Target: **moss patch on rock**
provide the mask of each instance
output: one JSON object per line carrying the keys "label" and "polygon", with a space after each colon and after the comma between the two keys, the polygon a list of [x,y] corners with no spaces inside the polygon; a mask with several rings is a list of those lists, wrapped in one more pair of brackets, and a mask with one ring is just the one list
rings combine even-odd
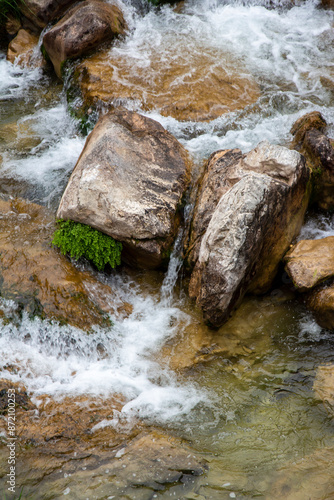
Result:
{"label": "moss patch on rock", "polygon": [[109,236],[87,225],[69,220],[59,220],[58,223],[59,228],[55,231],[52,245],[59,247],[63,255],[68,254],[73,258],[77,259],[81,257],[84,257],[91,261],[101,272],[108,263],[113,269],[121,263],[122,244]]}

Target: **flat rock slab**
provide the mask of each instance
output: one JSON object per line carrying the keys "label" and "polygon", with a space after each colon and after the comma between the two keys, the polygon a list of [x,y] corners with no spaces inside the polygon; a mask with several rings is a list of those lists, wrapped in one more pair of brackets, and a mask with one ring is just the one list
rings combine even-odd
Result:
{"label": "flat rock slab", "polygon": [[213,326],[217,327],[227,320],[231,312],[241,301],[246,292],[262,294],[269,289],[277,271],[279,263],[293,239],[299,232],[308,202],[308,192],[309,170],[300,154],[279,146],[274,146],[264,141],[248,154],[243,156],[238,150],[217,152],[210,158],[197,199],[190,238],[189,260],[191,265],[195,264],[190,283],[189,292],[203,311],[204,319]]}
{"label": "flat rock slab", "polygon": [[[142,55],[137,56],[109,51],[100,52],[88,58],[78,65],[75,72],[74,85],[79,88],[86,108],[100,102],[111,103],[116,99],[129,99],[140,102],[145,112],[156,108],[164,116],[171,116],[178,120],[210,121],[226,113],[239,109],[256,102],[260,95],[260,90],[254,79],[240,63],[225,53],[218,54],[207,50],[203,54],[203,48],[194,49],[192,42],[181,36],[178,40],[179,54],[172,51],[165,53],[161,47],[149,47],[150,61],[146,57],[143,65]],[[216,64],[220,57],[224,64]]]}
{"label": "flat rock slab", "polygon": [[302,292],[306,291],[329,278],[334,276],[334,236],[329,237],[316,240],[303,240],[297,243],[286,255],[284,259],[286,263],[286,270],[297,289]]}
{"label": "flat rock slab", "polygon": [[[0,291],[3,298],[13,300],[29,313],[71,324],[80,328],[87,329],[96,324],[110,326],[110,322],[106,313],[111,313],[115,311],[112,304],[118,302],[112,289],[108,286],[101,283],[89,272],[80,271],[64,256],[51,246],[53,235],[55,229],[54,216],[44,208],[36,204],[17,199],[9,201],[0,200],[0,243],[1,247],[0,264]],[[97,286],[100,292],[96,297],[93,292]]]}
{"label": "flat rock slab", "polygon": [[126,24],[121,10],[116,6],[96,0],[86,0],[72,7],[60,21],[49,31],[43,36],[43,44],[53,64],[57,75],[61,78],[61,69],[62,65],[67,59],[79,57],[97,47],[103,43],[111,40],[116,36],[124,33],[126,28]]}
{"label": "flat rock slab", "polygon": [[59,206],[57,217],[77,221],[91,226],[123,242],[123,259],[135,266],[153,268],[159,266],[168,254],[175,237],[179,222],[178,211],[181,204],[183,195],[189,183],[189,165],[187,153],[181,144],[156,121],[118,107],[101,117],[87,140],[83,151],[72,174]]}

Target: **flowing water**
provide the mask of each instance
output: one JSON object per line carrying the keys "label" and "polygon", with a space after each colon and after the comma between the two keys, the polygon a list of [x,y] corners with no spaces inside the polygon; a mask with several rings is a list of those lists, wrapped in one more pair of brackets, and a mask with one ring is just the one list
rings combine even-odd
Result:
{"label": "flowing water", "polygon": [[[206,472],[193,483],[164,485],[155,489],[125,488],[105,471],[102,479],[95,480],[93,470],[83,478],[76,469],[70,478],[57,463],[57,453],[47,459],[55,468],[44,474],[27,472],[33,461],[22,466],[23,498],[157,498],[226,499],[231,498],[334,499],[334,474],[331,453],[334,448],[334,424],[331,416],[313,390],[317,367],[334,363],[334,338],[317,325],[284,278],[267,297],[248,298],[230,321],[218,331],[212,331],[202,324],[200,315],[188,298],[179,253],[183,238],[180,232],[167,274],[158,272],[138,273],[125,269],[111,275],[95,273],[101,284],[109,284],[120,300],[131,304],[132,310],[126,317],[115,314],[111,328],[93,328],[89,334],[73,327],[31,317],[19,311],[15,301],[1,301],[0,366],[2,379],[23,385],[38,410],[45,400],[59,402],[70,400],[91,402],[109,410],[97,424],[91,421],[90,430],[93,434],[108,429],[130,436],[136,426],[163,430],[167,435],[185,439],[191,449],[208,464]],[[246,152],[264,139],[287,146],[291,138],[289,130],[296,119],[309,111],[319,110],[330,124],[334,124],[334,65],[333,60],[334,12],[322,10],[312,1],[301,2],[290,8],[289,2],[268,3],[187,0],[179,14],[168,7],[137,12],[127,3],[118,1],[125,11],[130,28],[129,34],[110,51],[110,59],[127,61],[126,84],[142,72],[143,78],[159,81],[159,73],[177,66],[177,83],[187,80],[193,62],[202,54],[206,72],[212,74],[220,66],[228,75],[236,64],[245,69],[245,78],[251,76],[260,92],[256,100],[210,121],[179,120],[167,115],[158,107],[148,110],[138,99],[124,98],[122,103],[159,121],[186,146],[198,167],[216,149],[237,147]],[[0,61],[0,175],[3,197],[19,196],[43,205],[54,213],[67,180],[85,143],[77,123],[68,114],[60,83],[39,71],[12,66],[2,53]],[[299,238],[318,238],[334,234],[334,222],[331,214],[309,214]],[[113,407],[110,402],[115,396],[122,402]],[[109,495],[100,489],[109,483]],[[115,71],[115,80],[122,77]]]}

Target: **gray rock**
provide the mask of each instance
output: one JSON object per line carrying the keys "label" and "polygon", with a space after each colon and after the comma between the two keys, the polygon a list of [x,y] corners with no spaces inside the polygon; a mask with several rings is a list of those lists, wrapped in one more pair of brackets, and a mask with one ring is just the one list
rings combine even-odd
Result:
{"label": "gray rock", "polygon": [[118,107],[101,118],[88,138],[61,200],[57,215],[59,218],[70,219],[89,225],[123,242],[123,256],[130,264],[142,267],[154,268],[159,266],[168,255],[179,225],[178,209],[181,205],[182,197],[189,183],[189,165],[187,152],[179,142],[158,123],[153,120]]}
{"label": "gray rock", "polygon": [[[200,215],[207,225],[203,237],[199,234],[191,236],[196,243],[193,248],[199,248],[193,254],[193,258],[196,262],[190,281],[189,292],[203,311],[204,319],[215,326],[219,326],[227,320],[233,308],[237,306],[247,292],[264,293],[269,289],[276,274],[279,263],[294,237],[299,233],[309,198],[308,182],[309,173],[302,156],[298,153],[279,146],[273,146],[266,142],[262,142],[252,151],[246,155],[240,156],[238,152],[224,152],[212,157],[213,161],[223,161],[226,168],[222,169],[209,164],[207,177],[200,190],[193,223],[193,228],[200,226],[195,217]],[[216,175],[220,176],[219,185],[224,192],[215,207],[216,197],[212,196],[212,206],[208,208],[209,197],[203,195],[209,192]],[[233,155],[236,161],[226,162],[226,158],[233,159]],[[211,219],[202,215],[212,213]]]}

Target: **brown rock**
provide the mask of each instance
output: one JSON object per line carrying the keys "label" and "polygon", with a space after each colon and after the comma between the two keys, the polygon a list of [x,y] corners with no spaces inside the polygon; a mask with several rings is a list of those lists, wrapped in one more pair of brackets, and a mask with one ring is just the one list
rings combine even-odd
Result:
{"label": "brown rock", "polygon": [[276,479],[270,487],[270,493],[265,496],[266,500],[327,500],[334,498],[334,463],[333,459],[334,447],[327,447],[316,451],[300,459],[291,461],[279,469]]}
{"label": "brown rock", "polygon": [[[182,60],[172,60],[168,65],[157,49],[152,48],[151,63],[149,68],[138,65],[137,61],[128,56],[124,57],[116,54],[110,54],[110,51],[99,53],[84,61],[76,68],[74,76],[73,87],[79,87],[86,109],[101,102],[109,104],[116,99],[126,99],[137,100],[141,102],[144,110],[158,109],[163,116],[171,116],[179,120],[210,121],[227,112],[243,108],[257,100],[260,94],[260,90],[251,76],[235,61],[227,62],[228,70],[217,64],[217,54],[207,52],[203,55],[202,49],[193,51],[192,45],[183,41],[179,43],[184,43]],[[155,75],[154,78],[148,78],[148,72]],[[222,54],[223,60],[227,59],[226,55]]]}
{"label": "brown rock", "polygon": [[308,308],[313,312],[319,325],[330,330],[334,330],[334,284],[326,287],[322,287],[319,289],[312,290],[306,299],[306,303]]}
{"label": "brown rock", "polygon": [[325,132],[327,125],[326,120],[322,117],[321,112],[315,111],[302,116],[298,119],[293,125],[290,132],[294,137],[291,147],[298,150],[301,148],[306,134],[309,130],[316,129],[323,133]]}
{"label": "brown rock", "polygon": [[303,240],[299,242],[288,252],[284,258],[286,264],[285,268],[297,289],[302,292],[310,289],[314,287],[318,284],[334,275],[334,236],[316,240]]}
{"label": "brown rock", "polygon": [[25,202],[19,199],[11,201],[0,201],[0,242],[1,246],[0,265],[1,284],[0,286],[1,296],[7,299],[13,299],[29,312],[87,329],[96,324],[107,325],[111,324],[103,311],[113,313],[112,306],[107,307],[86,290],[98,285],[103,295],[109,294],[109,304],[113,303],[113,292],[108,286],[100,283],[88,272],[82,272],[76,269],[67,258],[50,246],[55,228],[53,215],[44,208],[32,203]]}
{"label": "brown rock", "polygon": [[315,394],[318,399],[322,400],[325,405],[333,416],[334,412],[334,365],[324,365],[318,367],[316,372],[316,376],[313,387]]}
{"label": "brown rock", "polygon": [[317,203],[320,208],[326,210],[334,208],[334,154],[333,141],[324,134],[326,123],[318,111],[304,116],[295,123],[291,131],[295,136],[292,146],[299,150],[305,156],[308,166],[311,168],[313,177],[313,193],[312,197],[313,201]]}
{"label": "brown rock", "polygon": [[178,209],[189,182],[189,164],[187,154],[182,145],[158,123],[148,118],[118,107],[101,118],[88,138],[84,149],[72,174],[59,206],[57,217],[65,219],[71,219],[91,226],[123,242],[122,259],[135,266],[152,268],[160,266],[167,255],[175,237],[179,222]]}
{"label": "brown rock", "polygon": [[[204,319],[215,326],[219,326],[228,319],[229,314],[241,301],[246,292],[255,293],[263,293],[268,290],[276,274],[280,261],[293,239],[299,232],[308,202],[308,187],[309,172],[302,157],[298,153],[279,146],[272,146],[266,142],[262,142],[251,152],[240,157],[238,152],[223,152],[211,157],[211,161],[218,161],[229,168],[224,169],[210,165],[206,179],[207,184],[201,186],[195,210],[196,217],[206,213],[212,213],[203,237],[193,231],[190,240],[195,242],[192,260],[197,260],[190,280],[189,293],[196,301],[203,311]],[[210,200],[208,194],[217,174],[226,178],[217,183],[224,193],[217,204],[216,199],[212,197],[213,206],[208,208]],[[201,224],[194,220],[193,228],[201,228]],[[226,163],[226,159],[233,158],[234,154],[236,162]]]}
{"label": "brown rock", "polygon": [[96,48],[103,43],[112,40],[114,37],[124,33],[126,29],[126,24],[122,13],[117,6],[95,0],[86,0],[71,8],[61,20],[49,31],[44,36],[43,40],[44,46],[53,64],[57,75],[61,78],[61,69],[62,65],[67,59],[79,57]]}
{"label": "brown rock", "polygon": [[12,37],[16,35],[17,34],[21,27],[21,21],[16,17],[9,15],[8,15],[5,27],[6,27],[6,32]]}
{"label": "brown rock", "polygon": [[34,24],[37,28],[42,29],[51,21],[59,17],[64,13],[66,9],[70,7],[74,2],[76,0],[23,0],[25,1],[20,3],[20,9],[23,15]]}
{"label": "brown rock", "polygon": [[35,67],[43,67],[46,63],[41,54],[34,55],[34,50],[38,43],[38,37],[35,35],[30,33],[24,29],[20,29],[17,35],[10,43],[8,47],[7,56],[7,60],[13,63],[16,63],[22,66]]}
{"label": "brown rock", "polygon": [[328,9],[334,9],[334,0],[321,0],[321,4],[323,8]]}

